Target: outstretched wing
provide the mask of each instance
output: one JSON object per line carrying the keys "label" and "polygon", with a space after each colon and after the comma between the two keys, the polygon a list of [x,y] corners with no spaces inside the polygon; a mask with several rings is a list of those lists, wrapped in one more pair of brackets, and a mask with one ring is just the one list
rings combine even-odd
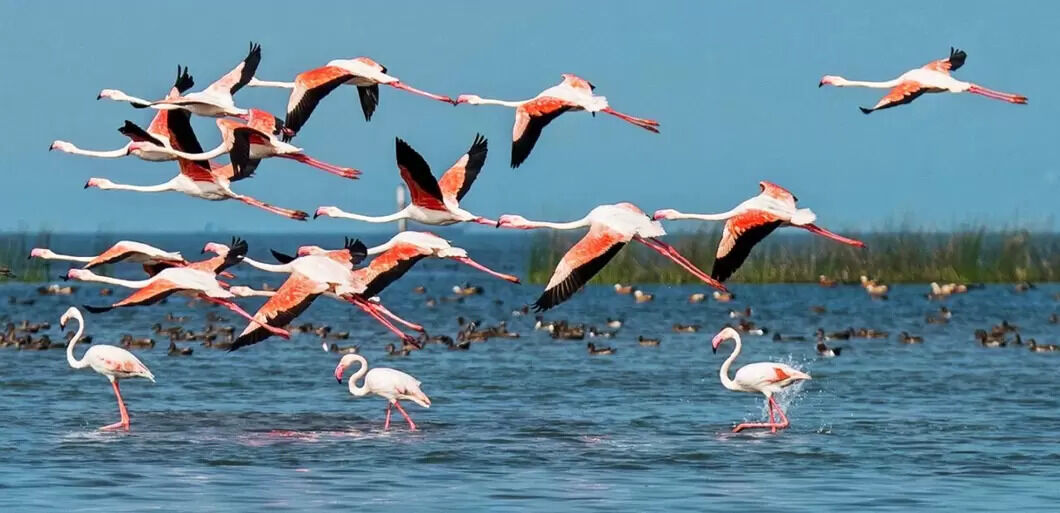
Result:
{"label": "outstretched wing", "polygon": [[914,81],[906,81],[894,87],[871,109],[860,107],[859,108],[864,114],[868,114],[874,111],[893,107],[909,103],[914,100],[925,92],[923,85]]}
{"label": "outstretched wing", "polygon": [[158,146],[164,147],[165,145],[159,138],[130,121],[126,120],[123,126],[118,129],[119,132],[133,141],[140,142],[149,142]]}
{"label": "outstretched wing", "polygon": [[448,170],[444,173],[439,183],[440,188],[445,198],[454,199],[458,202],[466,195],[484,164],[488,151],[486,138],[480,134],[477,134],[468,152],[464,155]]}
{"label": "outstretched wing", "polygon": [[390,284],[405,274],[417,262],[430,254],[430,251],[415,245],[400,243],[378,255],[367,267],[354,271],[355,280],[366,284],[366,290],[360,295],[369,298],[377,295]]}
{"label": "outstretched wing", "polygon": [[603,225],[593,225],[589,232],[564,255],[542,294],[534,304],[535,311],[547,310],[569,299],[600,271],[624,246],[628,240],[623,235]]}
{"label": "outstretched wing", "polygon": [[[256,321],[275,327],[284,327],[307,309],[316,297],[326,289],[326,285],[316,283],[299,273],[293,273],[267,302],[257,311],[253,317]],[[244,330],[234,342],[229,350],[236,350],[245,346],[254,344],[270,337],[272,333],[258,324],[251,324]]]}
{"label": "outstretched wing", "polygon": [[747,258],[751,249],[759,242],[784,223],[780,218],[768,212],[760,210],[751,210],[728,219],[724,226],[723,232],[711,273],[711,277],[721,282],[729,278]]}
{"label": "outstretched wing", "polygon": [[442,192],[437,181],[432,174],[429,166],[420,154],[419,154],[403,140],[396,138],[396,158],[401,177],[409,189],[412,203],[421,207],[434,210],[446,210],[444,203]]}
{"label": "outstretched wing", "polygon": [[373,114],[379,101],[379,87],[377,83],[369,86],[358,86],[357,88],[362,109],[366,121],[370,121]]}
{"label": "outstretched wing", "polygon": [[228,73],[210,85],[206,90],[209,91],[222,94],[233,95],[246,85],[255,74],[261,58],[261,48],[258,44],[251,42],[249,51],[247,57]]}
{"label": "outstretched wing", "polygon": [[332,91],[349,80],[353,76],[350,72],[342,68],[334,66],[326,66],[301,73],[295,77],[295,86],[289,98],[286,116],[286,127],[293,133],[299,131],[306,122],[320,101]]}
{"label": "outstretched wing", "polygon": [[516,109],[515,122],[513,129],[513,137],[511,167],[516,169],[524,162],[537,142],[544,127],[557,117],[571,108],[567,102],[561,99],[552,97],[539,97],[523,104]]}
{"label": "outstretched wing", "polygon": [[950,56],[947,58],[933,61],[923,66],[923,68],[948,74],[952,71],[959,69],[965,62],[967,54],[962,50],[950,47]]}

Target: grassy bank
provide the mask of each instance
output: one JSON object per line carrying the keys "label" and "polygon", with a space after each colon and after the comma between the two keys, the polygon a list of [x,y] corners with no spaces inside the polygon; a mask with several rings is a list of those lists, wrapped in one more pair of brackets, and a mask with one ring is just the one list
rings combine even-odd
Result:
{"label": "grassy bank", "polygon": [[0,268],[8,268],[13,276],[0,276],[0,282],[13,280],[34,282],[45,281],[49,271],[48,261],[37,259],[27,260],[30,250],[35,247],[48,247],[51,240],[51,232],[41,232],[33,234],[23,233],[0,234]]}
{"label": "grassy bank", "polygon": [[[892,283],[956,282],[975,283],[1060,281],[1060,235],[1022,231],[988,232],[982,229],[943,234],[928,232],[844,234],[865,241],[867,249],[853,248],[793,229],[780,229],[753,249],[750,257],[729,281],[739,283],[785,283],[816,282],[820,274],[846,281],[856,281],[862,273]],[[634,243],[626,247],[598,274],[592,283],[654,283],[675,284],[699,282],[695,278],[646,248]],[[528,280],[534,283],[547,282],[560,258],[582,234],[555,232],[535,233],[529,260]],[[721,234],[720,224],[699,232],[671,234],[665,239],[703,270],[709,273]]]}

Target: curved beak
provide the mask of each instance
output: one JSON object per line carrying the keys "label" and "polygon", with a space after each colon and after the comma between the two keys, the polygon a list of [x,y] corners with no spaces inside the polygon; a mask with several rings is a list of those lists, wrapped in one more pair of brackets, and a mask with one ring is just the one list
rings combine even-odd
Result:
{"label": "curved beak", "polygon": [[818,85],[819,88],[823,86],[824,84],[823,80],[822,82],[821,80]]}
{"label": "curved beak", "polygon": [[344,366],[340,364],[336,368],[334,374],[337,381],[341,384],[342,382],[342,378],[345,368]]}

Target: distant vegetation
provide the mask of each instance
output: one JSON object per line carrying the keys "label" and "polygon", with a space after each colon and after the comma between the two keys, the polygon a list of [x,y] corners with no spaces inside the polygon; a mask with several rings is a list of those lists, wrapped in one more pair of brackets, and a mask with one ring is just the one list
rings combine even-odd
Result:
{"label": "distant vegetation", "polygon": [[[747,283],[785,283],[816,282],[821,274],[842,281],[856,281],[863,274],[891,283],[961,282],[966,283],[1060,281],[1060,234],[1030,232],[1018,230],[991,232],[982,229],[966,230],[948,234],[906,231],[898,233],[842,233],[865,241],[867,248],[857,249],[787,227],[776,232],[753,249],[750,257],[729,281]],[[658,283],[671,284],[698,283],[697,279],[645,247],[633,242],[625,248],[598,274],[592,283]],[[560,258],[583,233],[541,232],[536,234],[530,251],[528,281],[546,284]],[[721,233],[720,224],[696,233],[677,233],[664,239],[674,247],[709,274]]]}
{"label": "distant vegetation", "polygon": [[9,277],[0,276],[0,282],[7,281],[22,281],[37,282],[46,280],[49,270],[48,262],[40,259],[26,260],[32,247],[48,247],[51,239],[51,232],[43,231],[35,234],[20,233],[0,234],[0,268],[8,268],[13,275]]}

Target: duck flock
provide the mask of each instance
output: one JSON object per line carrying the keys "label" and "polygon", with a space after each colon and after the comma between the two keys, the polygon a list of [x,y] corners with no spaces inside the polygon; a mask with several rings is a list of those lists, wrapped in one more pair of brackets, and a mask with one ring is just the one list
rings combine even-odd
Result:
{"label": "duck flock", "polygon": [[[504,322],[491,327],[461,318],[455,337],[430,335],[427,328],[389,310],[378,295],[424,258],[452,260],[495,278],[517,284],[519,279],[474,260],[467,251],[427,231],[402,231],[385,243],[371,248],[352,237],[330,249],[306,244],[288,253],[273,251],[274,263],[248,258],[248,243],[236,237],[227,244],[206,241],[202,251],[212,256],[192,262],[178,253],[135,241],[120,240],[98,255],[76,256],[61,253],[61,248],[34,248],[29,257],[81,263],[64,275],[65,279],[105,284],[104,298],[117,286],[133,292],[113,302],[81,307],[94,315],[115,309],[150,307],[177,293],[224,308],[247,321],[242,331],[212,312],[213,322],[200,331],[155,324],[152,337],[169,339],[168,355],[192,356],[188,341],[199,341],[206,347],[232,351],[270,339],[300,333],[318,336],[326,351],[342,354],[334,375],[341,383],[350,367],[358,367],[348,378],[349,392],[357,396],[372,394],[387,399],[386,429],[394,406],[414,431],[416,426],[399,401],[408,400],[427,408],[432,403],[415,378],[396,369],[369,367],[356,345],[344,345],[350,335],[297,320],[321,296],[350,305],[386,328],[398,338],[386,347],[390,356],[406,356],[434,342],[458,351],[492,338],[519,338]],[[371,120],[380,103],[380,85],[455,105],[496,105],[515,109],[510,167],[525,166],[545,127],[564,112],[605,113],[652,133],[661,133],[658,121],[617,112],[589,80],[563,73],[561,82],[524,101],[504,101],[466,94],[453,98],[416,89],[391,74],[387,67],[367,57],[339,59],[301,73],[289,82],[259,80],[256,76],[262,55],[261,46],[252,43],[246,56],[231,71],[198,92],[189,69],[179,65],[173,85],[160,100],[146,100],[115,89],[103,89],[97,96],[154,112],[146,129],[127,119],[118,131],[130,141],[113,151],[84,150],[67,141],[55,141],[49,149],[102,159],[132,156],[151,162],[177,161],[179,174],[157,185],[128,185],[95,176],[84,187],[139,192],[176,192],[211,201],[234,200],[275,215],[307,222],[308,212],[284,207],[233,191],[233,184],[256,175],[264,159],[275,157],[293,160],[344,179],[357,179],[363,171],[314,159],[291,141],[312,134],[311,114],[333,93],[342,97],[341,85],[355,86],[366,122]],[[778,184],[760,181],[760,193],[721,213],[700,214],[661,209],[650,214],[628,202],[597,206],[580,219],[566,222],[533,221],[512,213],[491,218],[467,211],[459,205],[486,164],[488,138],[476,133],[466,151],[454,151],[455,161],[439,178],[409,142],[395,138],[395,162],[412,202],[393,215],[373,216],[351,213],[334,206],[319,206],[313,215],[380,224],[406,219],[427,225],[471,223],[506,229],[588,230],[563,257],[538,298],[512,315],[539,315],[535,325],[555,338],[586,340],[589,355],[613,355],[617,350],[596,344],[621,329],[621,319],[607,319],[605,329],[546,319],[540,313],[566,303],[630,241],[646,246],[714,289],[713,300],[725,302],[733,298],[724,283],[737,271],[755,245],[779,227],[793,226],[859,249],[865,244],[821,228],[812,209],[798,207],[795,195]],[[27,349],[66,348],[68,363],[75,368],[90,367],[110,380],[119,405],[120,420],[104,429],[129,429],[129,418],[119,387],[120,379],[140,377],[155,381],[151,370],[128,350],[154,348],[155,339],[126,334],[119,347],[93,343],[80,360],[74,356],[76,344],[89,342],[82,310],[72,306],[59,317],[60,328],[76,320],[77,329],[63,344],[32,336],[47,324],[9,323],[0,344]],[[713,350],[730,341],[734,348],[719,371],[722,384],[730,390],[764,394],[768,407],[769,422],[738,424],[733,431],[756,428],[775,432],[789,425],[786,415],[772,395],[811,376],[786,364],[767,362],[744,365],[730,378],[728,370],[742,349],[741,335],[766,336],[769,329],[753,324],[749,309],[729,312],[733,321],[713,337]],[[952,77],[968,56],[953,48],[948,55],[886,82],[851,81],[837,76],[823,76],[818,86],[887,88],[888,93],[864,114],[907,104],[925,93],[966,92],[1017,104],[1028,103],[1024,96],[996,91]],[[724,221],[723,235],[710,273],[705,272],[664,241],[663,220]],[[261,109],[237,107],[234,96],[245,86],[290,89],[283,119]],[[1037,353],[1057,348],[1020,339],[1018,329],[1007,324],[975,333],[985,347],[1024,343]],[[826,344],[835,339],[890,337],[888,333],[851,329],[840,332],[817,331],[817,352],[824,357],[840,356],[842,348]],[[279,289],[256,289],[236,283],[241,265],[288,276]],[[210,150],[203,149],[189,123],[192,115],[215,118],[222,143]],[[132,262],[143,267],[144,279],[131,280],[96,274],[104,265]],[[641,303],[653,301],[651,293],[618,283],[614,290]],[[252,315],[237,304],[240,298],[266,296],[266,303]],[[886,298],[887,286],[862,276],[862,285],[872,297]],[[931,295],[941,296],[968,291],[963,284],[933,285]],[[674,324],[674,333],[698,333],[698,324]],[[482,292],[476,286],[455,286],[456,297]],[[639,346],[658,347],[658,337],[639,335]],[[922,342],[919,336],[902,332],[897,340],[911,344]],[[798,340],[806,336],[772,333],[773,341]],[[183,319],[168,313],[167,324],[179,324]],[[705,301],[706,293],[696,293],[689,302]],[[949,310],[940,310],[938,323],[948,320]],[[821,276],[821,286],[835,286],[835,281]],[[212,160],[227,155],[227,164]]]}

